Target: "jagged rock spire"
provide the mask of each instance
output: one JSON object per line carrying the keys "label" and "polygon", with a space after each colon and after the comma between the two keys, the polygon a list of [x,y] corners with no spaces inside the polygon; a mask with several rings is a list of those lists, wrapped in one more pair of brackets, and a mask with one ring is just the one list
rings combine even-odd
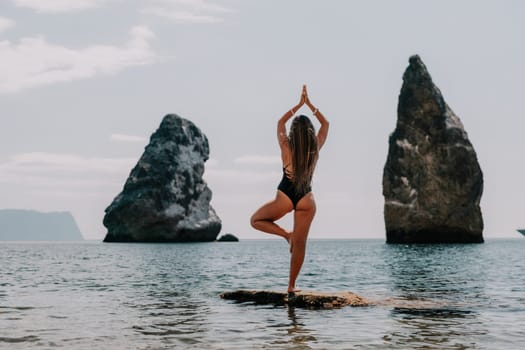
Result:
{"label": "jagged rock spire", "polygon": [[419,56],[415,55],[409,58],[409,65],[403,76],[403,83],[399,97],[397,125],[389,140],[389,150],[383,176],[383,193],[385,200],[384,212],[387,242],[393,243],[430,242],[483,242],[483,221],[479,205],[483,189],[483,175],[478,162],[476,154],[459,118],[446,103],[442,95]]}

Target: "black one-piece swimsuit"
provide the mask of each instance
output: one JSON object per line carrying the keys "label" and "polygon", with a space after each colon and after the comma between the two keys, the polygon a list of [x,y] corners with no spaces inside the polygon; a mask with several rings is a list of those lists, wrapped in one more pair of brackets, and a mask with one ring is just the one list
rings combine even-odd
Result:
{"label": "black one-piece swimsuit", "polygon": [[311,186],[308,186],[304,192],[297,193],[295,189],[293,183],[287,175],[285,168],[283,168],[283,177],[281,181],[278,186],[278,190],[282,191],[286,195],[289,197],[292,202],[294,210],[298,202],[307,194],[311,191]]}

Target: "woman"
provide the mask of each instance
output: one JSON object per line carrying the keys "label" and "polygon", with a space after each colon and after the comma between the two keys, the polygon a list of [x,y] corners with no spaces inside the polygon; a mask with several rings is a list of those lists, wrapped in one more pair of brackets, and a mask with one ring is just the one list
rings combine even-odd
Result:
{"label": "woman", "polygon": [[[251,224],[255,229],[280,236],[287,240],[290,245],[291,258],[288,288],[288,294],[300,291],[294,287],[305,257],[306,242],[311,223],[316,211],[316,207],[313,195],[311,191],[311,182],[319,152],[326,140],[329,124],[321,112],[310,102],[305,85],[304,85],[299,103],[279,119],[277,126],[277,133],[283,168],[283,177],[279,185],[275,199],[259,208],[251,218]],[[305,104],[308,106],[321,125],[317,135],[309,118],[303,115],[295,117],[292,122],[289,135],[287,136],[285,123]],[[288,232],[274,222],[293,210],[294,218],[293,231]]]}

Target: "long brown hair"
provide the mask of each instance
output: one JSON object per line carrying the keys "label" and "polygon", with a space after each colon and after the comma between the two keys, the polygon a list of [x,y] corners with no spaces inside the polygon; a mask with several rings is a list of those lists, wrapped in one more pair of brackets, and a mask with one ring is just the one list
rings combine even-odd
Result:
{"label": "long brown hair", "polygon": [[318,157],[318,148],[317,139],[314,126],[308,117],[304,115],[299,115],[293,119],[289,134],[289,142],[291,151],[293,170],[294,174],[292,179],[296,192],[301,193],[307,192],[310,186],[313,174]]}

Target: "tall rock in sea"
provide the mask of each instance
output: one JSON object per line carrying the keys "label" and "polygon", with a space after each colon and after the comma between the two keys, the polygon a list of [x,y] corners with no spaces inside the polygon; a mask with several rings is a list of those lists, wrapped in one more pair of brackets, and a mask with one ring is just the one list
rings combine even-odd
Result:
{"label": "tall rock in sea", "polygon": [[103,222],[108,231],[104,242],[197,242],[214,241],[221,229],[221,221],[210,204],[212,193],[202,178],[205,162],[209,156],[209,147],[207,138],[192,122],[173,114],[169,114],[164,117],[159,127],[152,136],[143,154],[131,172],[121,192],[106,209]]}
{"label": "tall rock in sea", "polygon": [[447,104],[440,91],[433,83],[431,77],[419,56],[415,55],[409,58],[409,65],[403,76],[403,83],[399,97],[397,126],[389,139],[389,150],[383,176],[383,194],[385,199],[384,214],[388,243],[483,243],[483,221],[479,204],[483,189],[483,176],[476,154],[460,120]]}

